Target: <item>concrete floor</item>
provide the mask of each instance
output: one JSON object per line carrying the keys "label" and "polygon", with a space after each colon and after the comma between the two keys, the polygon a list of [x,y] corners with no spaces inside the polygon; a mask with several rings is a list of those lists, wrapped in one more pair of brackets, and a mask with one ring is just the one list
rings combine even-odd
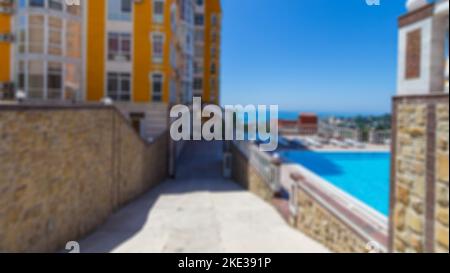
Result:
{"label": "concrete floor", "polygon": [[167,181],[114,214],[108,221],[95,232],[79,242],[82,252],[230,252],[329,252],[326,248],[290,227],[286,223],[273,207],[231,181],[221,178],[221,147],[220,143],[191,142],[186,147],[178,164],[177,179]]}

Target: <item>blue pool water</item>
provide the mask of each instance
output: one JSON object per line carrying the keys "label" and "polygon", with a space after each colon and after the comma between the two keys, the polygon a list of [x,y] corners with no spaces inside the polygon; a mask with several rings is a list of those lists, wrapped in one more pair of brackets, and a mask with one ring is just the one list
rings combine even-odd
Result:
{"label": "blue pool water", "polygon": [[282,153],[283,158],[300,164],[361,201],[385,215],[388,215],[389,205],[390,153],[371,153],[331,152],[287,151]]}

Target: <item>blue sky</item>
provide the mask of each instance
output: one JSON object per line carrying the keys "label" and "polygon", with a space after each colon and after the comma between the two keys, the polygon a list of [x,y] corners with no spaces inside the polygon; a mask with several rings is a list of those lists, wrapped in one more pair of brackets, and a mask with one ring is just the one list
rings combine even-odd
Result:
{"label": "blue sky", "polygon": [[364,0],[222,0],[223,12],[221,95],[222,104],[279,104],[282,111],[308,111],[346,113],[383,113],[390,112],[391,98],[395,93],[396,87],[397,41],[397,18],[405,12],[405,0],[381,0],[381,6],[367,6]]}

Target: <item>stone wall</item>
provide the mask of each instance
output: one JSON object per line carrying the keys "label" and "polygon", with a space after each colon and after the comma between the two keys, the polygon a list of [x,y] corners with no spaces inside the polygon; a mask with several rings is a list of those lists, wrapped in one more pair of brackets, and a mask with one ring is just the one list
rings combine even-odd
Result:
{"label": "stone wall", "polygon": [[294,226],[307,235],[313,238],[335,252],[342,253],[363,253],[369,251],[366,247],[369,241],[364,239],[360,236],[346,224],[319,203],[302,189],[297,189],[295,193],[297,202],[296,206],[298,209],[297,216],[292,218]]}
{"label": "stone wall", "polygon": [[398,97],[394,99],[394,114],[391,195],[391,206],[390,249],[395,252],[448,252],[448,202],[449,198],[448,185],[448,162],[449,158],[448,141],[448,95],[432,95],[426,96]]}
{"label": "stone wall", "polygon": [[243,187],[268,202],[272,202],[275,193],[274,192],[265,181],[264,179],[250,163],[248,158],[235,146],[231,144],[232,162],[232,176],[233,180],[239,183]]}
{"label": "stone wall", "polygon": [[63,247],[67,241],[76,240],[90,232],[105,221],[113,211],[161,181],[166,177],[167,151],[167,138],[164,134],[151,144],[144,142],[115,108],[99,106],[48,107],[44,106],[0,106],[0,252],[29,252],[54,251]]}
{"label": "stone wall", "polygon": [[449,252],[449,105],[448,104],[441,104],[437,106],[436,114],[437,120],[437,136],[436,173],[436,201],[435,206],[436,210],[435,241],[435,248],[436,252]]}

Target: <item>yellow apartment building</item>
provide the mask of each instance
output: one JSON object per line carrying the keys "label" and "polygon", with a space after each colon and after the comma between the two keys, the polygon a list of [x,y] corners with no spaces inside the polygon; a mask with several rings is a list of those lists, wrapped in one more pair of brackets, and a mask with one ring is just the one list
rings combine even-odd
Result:
{"label": "yellow apartment building", "polygon": [[18,98],[31,102],[44,100],[48,103],[55,103],[76,101],[97,102],[109,99],[129,118],[141,133],[151,136],[167,127],[167,112],[170,104],[191,104],[193,94],[202,96],[205,103],[219,103],[220,32],[221,9],[219,0],[97,0],[93,1],[37,0],[0,0],[0,100],[14,100]]}
{"label": "yellow apartment building", "polygon": [[196,0],[195,17],[195,50],[194,73],[194,95],[202,97],[204,103],[220,104],[220,67],[221,23],[222,13],[220,0]]}

